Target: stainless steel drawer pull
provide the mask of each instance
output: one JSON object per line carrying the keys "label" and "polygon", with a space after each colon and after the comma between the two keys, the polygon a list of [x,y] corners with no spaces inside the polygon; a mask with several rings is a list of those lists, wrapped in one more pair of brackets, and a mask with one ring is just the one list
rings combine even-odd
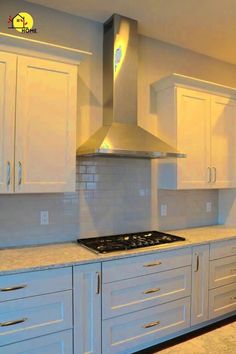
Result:
{"label": "stainless steel drawer pull", "polygon": [[155,289],[150,289],[143,292],[143,294],[149,294],[158,292],[162,289],[158,288],[153,288]]}
{"label": "stainless steel drawer pull", "polygon": [[217,179],[217,172],[216,167],[212,167],[212,168],[214,172],[214,180],[211,182],[215,183]]}
{"label": "stainless steel drawer pull", "polygon": [[27,287],[27,285],[25,284],[21,284],[23,285],[20,285],[12,287],[1,288],[0,291],[3,292],[7,292],[19,290]]}
{"label": "stainless steel drawer pull", "polygon": [[0,327],[5,327],[14,325],[22,323],[26,321],[27,321],[28,318],[23,318],[21,319],[10,321],[0,323]]}
{"label": "stainless steel drawer pull", "polygon": [[229,299],[233,300],[236,300],[236,296],[233,296]]}
{"label": "stainless steel drawer pull", "polygon": [[231,268],[231,272],[236,272],[236,268],[232,269]]}
{"label": "stainless steel drawer pull", "polygon": [[96,294],[100,294],[101,286],[101,276],[99,272],[96,272],[97,277],[97,281]]}
{"label": "stainless steel drawer pull", "polygon": [[159,261],[160,262],[151,263],[142,265],[144,266],[142,267],[149,267],[158,266],[162,264],[163,263]]}
{"label": "stainless steel drawer pull", "polygon": [[152,322],[147,324],[142,327],[144,328],[150,328],[156,326],[160,324],[160,321],[155,321],[157,322]]}
{"label": "stainless steel drawer pull", "polygon": [[21,185],[22,183],[22,164],[19,160],[18,167],[18,185]]}
{"label": "stainless steel drawer pull", "polygon": [[10,186],[11,182],[11,165],[9,161],[7,163],[7,183],[6,181],[8,188]]}
{"label": "stainless steel drawer pull", "polygon": [[199,253],[195,253],[196,259],[196,265],[195,272],[198,272],[199,268]]}
{"label": "stainless steel drawer pull", "polygon": [[208,178],[207,183],[211,183],[212,177],[211,172],[211,168],[209,167],[207,168],[208,172]]}

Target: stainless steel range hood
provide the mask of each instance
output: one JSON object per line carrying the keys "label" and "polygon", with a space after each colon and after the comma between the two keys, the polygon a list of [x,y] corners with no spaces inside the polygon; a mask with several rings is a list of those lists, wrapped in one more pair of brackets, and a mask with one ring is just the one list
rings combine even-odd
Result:
{"label": "stainless steel range hood", "polygon": [[178,152],[175,149],[137,125],[137,81],[138,59],[137,49],[138,44],[137,21],[115,14],[104,24],[103,65],[103,126],[84,143],[77,149],[77,156],[115,156],[148,158],[186,157],[186,155]]}

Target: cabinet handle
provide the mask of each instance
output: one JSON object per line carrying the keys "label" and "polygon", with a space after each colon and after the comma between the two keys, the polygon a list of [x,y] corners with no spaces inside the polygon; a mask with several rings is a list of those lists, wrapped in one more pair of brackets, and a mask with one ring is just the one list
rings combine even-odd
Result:
{"label": "cabinet handle", "polygon": [[7,181],[6,181],[8,188],[10,186],[11,182],[11,165],[9,161],[7,163]]}
{"label": "cabinet handle", "polygon": [[236,296],[233,296],[229,299],[233,300],[236,300]]}
{"label": "cabinet handle", "polygon": [[144,266],[142,267],[149,267],[158,266],[162,264],[163,263],[159,261],[160,262],[151,263],[142,265]]}
{"label": "cabinet handle", "polygon": [[19,160],[18,167],[18,185],[21,185],[22,183],[22,164]]}
{"label": "cabinet handle", "polygon": [[150,289],[143,292],[143,294],[148,294],[158,292],[162,289],[159,288],[153,288],[155,289]]}
{"label": "cabinet handle", "polygon": [[156,326],[160,324],[160,321],[155,321],[157,322],[151,322],[143,326],[143,328],[150,328]]}
{"label": "cabinet handle", "polygon": [[231,268],[231,272],[236,272],[236,268],[232,269]]}
{"label": "cabinet handle", "polygon": [[208,178],[207,183],[211,183],[211,179],[212,175],[211,172],[211,168],[209,167],[207,168],[208,172]]}
{"label": "cabinet handle", "polygon": [[196,259],[196,265],[195,272],[198,272],[199,268],[199,254],[197,253],[195,253]]}
{"label": "cabinet handle", "polygon": [[3,292],[7,292],[19,290],[27,287],[27,285],[25,284],[21,285],[20,285],[12,287],[1,288],[0,291]]}
{"label": "cabinet handle", "polygon": [[212,167],[212,168],[214,172],[214,181],[213,179],[212,183],[215,183],[217,178],[217,172],[216,167]]}
{"label": "cabinet handle", "polygon": [[26,321],[27,321],[28,318],[23,318],[21,319],[10,321],[0,323],[0,327],[5,327],[14,325],[22,323]]}
{"label": "cabinet handle", "polygon": [[97,277],[97,281],[96,294],[100,294],[101,286],[101,279],[100,272],[96,272]]}

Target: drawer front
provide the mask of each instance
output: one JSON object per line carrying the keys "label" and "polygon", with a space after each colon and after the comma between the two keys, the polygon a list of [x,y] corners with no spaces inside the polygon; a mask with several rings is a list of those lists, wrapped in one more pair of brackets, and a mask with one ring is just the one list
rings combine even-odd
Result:
{"label": "drawer front", "polygon": [[67,330],[69,331],[65,331],[29,340],[18,343],[5,346],[0,348],[0,354],[73,354],[72,335],[72,330]]}
{"label": "drawer front", "polygon": [[67,268],[53,269],[41,271],[37,271],[17,274],[0,276],[0,302],[10,300],[18,299],[31,296],[50,293],[66,290],[72,289],[72,267]]}
{"label": "drawer front", "polygon": [[72,291],[67,291],[53,294],[45,295],[24,299],[5,302],[0,304],[0,341],[1,345],[5,345],[43,335],[72,328]]}
{"label": "drawer front", "polygon": [[217,287],[227,285],[236,282],[236,256],[231,256],[233,257],[227,257],[211,261],[210,264],[210,288],[212,289]]}
{"label": "drawer front", "polygon": [[210,260],[212,260],[225,257],[230,256],[236,255],[236,239],[231,239],[233,240],[229,240],[213,243],[210,246]]}
{"label": "drawer front", "polygon": [[102,342],[103,348],[102,352],[105,354],[126,353],[133,353],[138,346],[147,344],[159,338],[181,330],[190,326],[190,298],[185,298],[180,300],[174,301],[164,305],[161,305],[127,315],[114,318],[103,321],[103,335]]}
{"label": "drawer front", "polygon": [[103,318],[109,318],[115,316],[124,314],[160,304],[170,301],[189,296],[191,292],[191,267],[186,267],[141,277],[109,283],[103,285],[103,299],[102,303],[103,309]]}
{"label": "drawer front", "polygon": [[103,272],[103,282],[106,283],[150,274],[159,272],[171,269],[178,268],[186,266],[191,265],[191,248],[185,248],[177,250],[165,252],[158,252],[154,254],[149,255],[145,255],[133,257],[111,261],[103,262],[102,266]]}
{"label": "drawer front", "polygon": [[216,289],[210,290],[209,295],[209,319],[224,315],[231,312],[236,311],[236,283],[233,283],[233,284],[222,287]]}

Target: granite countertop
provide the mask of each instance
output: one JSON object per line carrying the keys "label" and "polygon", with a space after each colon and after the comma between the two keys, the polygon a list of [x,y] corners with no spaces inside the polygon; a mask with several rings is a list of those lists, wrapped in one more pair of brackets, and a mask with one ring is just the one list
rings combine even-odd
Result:
{"label": "granite countertop", "polygon": [[41,246],[28,247],[5,249],[0,249],[0,275],[22,272],[26,271],[69,266],[104,261],[115,259],[154,253],[178,248],[189,247],[200,244],[214,242],[221,240],[236,238],[236,228],[228,227],[221,225],[217,225],[213,226],[178,230],[174,230],[166,231],[178,236],[182,236],[186,238],[186,241],[163,245],[131,250],[127,251],[115,252],[103,255],[98,255],[80,246],[75,242],[60,244],[53,244]]}

